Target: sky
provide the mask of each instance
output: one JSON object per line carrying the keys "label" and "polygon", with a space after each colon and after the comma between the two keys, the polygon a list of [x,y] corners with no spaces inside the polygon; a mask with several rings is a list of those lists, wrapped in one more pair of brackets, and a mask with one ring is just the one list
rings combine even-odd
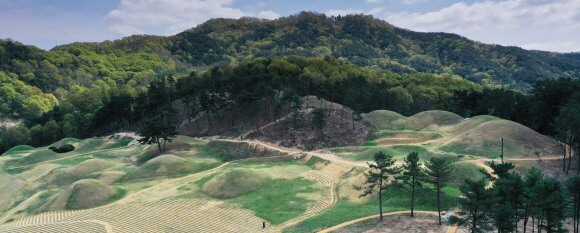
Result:
{"label": "sky", "polygon": [[456,33],[469,39],[489,44],[496,44],[521,47],[527,49],[561,52],[580,52],[580,0],[275,0],[88,0],[0,0],[0,39],[11,39],[47,50],[59,45],[77,42],[98,42],[117,39],[134,34],[144,34],[170,36],[196,26],[212,18],[237,18],[245,16],[272,19],[296,14],[302,11],[313,11],[332,16],[358,13],[371,14],[376,18],[384,20],[395,26],[421,32],[441,32]]}

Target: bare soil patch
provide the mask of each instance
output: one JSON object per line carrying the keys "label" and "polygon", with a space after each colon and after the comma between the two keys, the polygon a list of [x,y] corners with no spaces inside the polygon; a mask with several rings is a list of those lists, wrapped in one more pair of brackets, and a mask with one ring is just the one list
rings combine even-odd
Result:
{"label": "bare soil patch", "polygon": [[399,214],[401,215],[384,216],[383,222],[379,221],[379,218],[375,218],[344,227],[332,232],[339,233],[397,233],[404,232],[421,233],[442,232],[446,229],[446,225],[438,226],[438,216],[427,214],[415,214],[415,217],[411,217],[407,214]]}

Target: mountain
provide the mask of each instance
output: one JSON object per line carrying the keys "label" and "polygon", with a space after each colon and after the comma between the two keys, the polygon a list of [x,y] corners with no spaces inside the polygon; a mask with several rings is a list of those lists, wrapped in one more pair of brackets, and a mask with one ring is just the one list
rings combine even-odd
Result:
{"label": "mountain", "polygon": [[249,60],[295,55],[306,57],[330,57],[364,67],[386,69],[399,74],[433,73],[458,75],[472,82],[526,91],[538,80],[553,79],[564,77],[580,78],[580,55],[576,53],[566,54],[525,50],[518,47],[484,44],[451,33],[431,33],[415,32],[397,27],[368,15],[327,16],[323,14],[303,12],[296,15],[269,20],[245,17],[238,19],[212,19],[196,27],[170,37],[137,35],[117,40],[98,43],[75,43],[56,47],[48,51],[6,40],[0,41],[0,72],[15,74],[28,85],[37,87],[46,92],[57,95],[67,95],[60,87],[68,91],[72,85],[89,87],[99,80],[110,86],[117,85],[145,86],[159,71],[180,69],[183,73],[193,69],[203,69],[207,66],[229,63],[235,65]]}
{"label": "mountain", "polygon": [[210,64],[226,60],[232,63],[237,63],[262,57],[281,57],[291,55],[324,57],[328,56],[365,67],[388,69],[396,73],[412,73],[422,72],[438,74],[442,73],[455,74],[474,82],[485,84],[501,84],[510,89],[529,90],[530,85],[539,80],[565,77],[580,78],[580,61],[572,54],[563,54],[553,55],[525,50],[518,47],[483,44],[454,34],[446,33],[429,33],[415,32],[394,26],[384,21],[365,15],[352,15],[333,17],[328,17],[323,14],[303,12],[299,14],[274,20],[263,20],[251,18],[231,19],[213,19],[192,29],[183,32],[170,38],[175,44],[168,49],[183,60],[194,64],[199,63]]}

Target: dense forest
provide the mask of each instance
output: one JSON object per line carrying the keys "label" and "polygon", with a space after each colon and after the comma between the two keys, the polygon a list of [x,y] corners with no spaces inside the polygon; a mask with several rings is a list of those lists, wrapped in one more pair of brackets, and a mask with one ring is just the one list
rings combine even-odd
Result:
{"label": "dense forest", "polygon": [[273,20],[262,20],[253,18],[229,19],[214,19],[172,37],[139,35],[98,43],[75,43],[56,47],[48,51],[9,40],[0,40],[0,118],[27,119],[23,125],[2,131],[0,153],[17,144],[45,145],[63,137],[88,137],[124,129],[140,129],[157,116],[167,123],[174,119],[163,114],[178,106],[190,118],[203,114],[219,120],[222,114],[256,115],[272,121],[280,111],[291,111],[292,101],[298,97],[313,95],[344,105],[358,115],[378,109],[388,109],[407,115],[430,109],[441,109],[455,112],[466,117],[483,114],[489,114],[516,121],[548,135],[566,135],[552,126],[566,122],[560,111],[565,108],[569,118],[575,114],[573,97],[577,92],[580,62],[574,54],[561,54],[524,50],[520,48],[478,43],[453,34],[443,33],[420,33],[398,28],[371,16],[360,15],[332,16],[308,12]]}

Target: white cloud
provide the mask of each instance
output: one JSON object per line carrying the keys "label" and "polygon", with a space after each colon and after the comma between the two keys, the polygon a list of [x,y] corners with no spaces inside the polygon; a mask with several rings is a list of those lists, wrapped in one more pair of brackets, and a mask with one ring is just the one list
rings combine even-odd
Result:
{"label": "white cloud", "polygon": [[[573,41],[580,37],[580,0],[559,0],[555,1],[533,0],[515,0],[493,1],[487,0],[469,5],[462,2],[451,5],[438,11],[425,13],[398,13],[386,14],[386,20],[396,26],[421,31],[440,31],[457,33],[472,39],[479,40],[489,43],[517,45],[521,46],[525,44],[539,46],[537,49],[553,49],[560,48],[556,51],[568,51],[574,47],[566,47],[564,42],[556,41]],[[562,46],[553,46],[557,42]]]}
{"label": "white cloud", "polygon": [[545,43],[527,44],[520,46],[525,49],[531,50],[535,50],[556,51],[561,51],[576,52],[580,52],[580,43],[575,41],[564,41],[560,42],[547,42]]}
{"label": "white cloud", "polygon": [[381,0],[366,0],[366,2],[371,3],[379,3],[383,1]]}
{"label": "white cloud", "polygon": [[[212,18],[239,18],[243,16],[252,16],[252,13],[246,13],[239,9],[227,7],[234,0],[165,0],[161,1],[157,0],[122,0],[117,9],[113,10],[105,17],[104,22],[109,25],[109,31],[125,36],[144,32],[146,28],[153,27],[162,28],[165,35],[171,35],[193,27]],[[274,12],[268,11],[261,14],[269,17],[274,15]]]}
{"label": "white cloud", "polygon": [[271,19],[276,19],[280,18],[280,15],[272,11],[262,11],[257,14],[257,18]]}

